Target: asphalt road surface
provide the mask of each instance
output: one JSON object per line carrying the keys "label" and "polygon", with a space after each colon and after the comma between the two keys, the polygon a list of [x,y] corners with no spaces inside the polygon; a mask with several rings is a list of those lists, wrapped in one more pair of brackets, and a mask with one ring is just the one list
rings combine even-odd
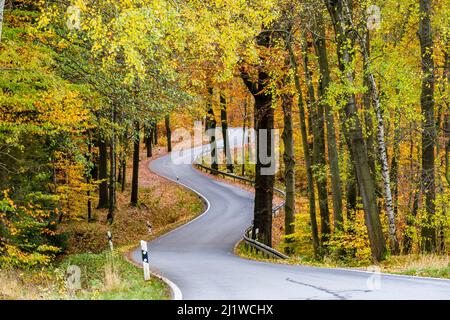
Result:
{"label": "asphalt road surface", "polygon": [[[202,151],[201,146],[177,156],[167,155],[151,162],[150,169],[161,176],[177,181],[201,194],[209,203],[207,211],[196,219],[165,235],[149,243],[149,257],[151,269],[174,283],[181,291],[183,299],[375,299],[450,299],[450,281],[426,278],[380,274],[371,272],[259,262],[240,258],[233,254],[234,246],[242,237],[245,230],[251,223],[253,211],[253,194],[240,188],[214,180],[194,169],[191,163]],[[140,251],[136,250],[132,255],[133,260],[142,263]]]}

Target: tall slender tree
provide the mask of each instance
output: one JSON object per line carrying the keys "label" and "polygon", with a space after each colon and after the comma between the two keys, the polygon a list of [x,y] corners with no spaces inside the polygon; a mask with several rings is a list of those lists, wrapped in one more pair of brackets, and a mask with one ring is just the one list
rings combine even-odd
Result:
{"label": "tall slender tree", "polygon": [[98,165],[99,169],[99,180],[101,181],[99,187],[99,197],[98,208],[108,208],[108,180],[107,182],[108,176],[108,151],[107,144],[103,137],[99,136],[97,140],[99,152],[99,155],[98,159],[99,163]]}
{"label": "tall slender tree", "polygon": [[[291,93],[287,92],[282,94],[282,105],[284,118],[283,120],[284,126],[282,136],[284,148],[283,156],[284,166],[284,176],[286,196],[284,209],[285,215],[285,242],[289,243],[293,242],[291,236],[293,235],[295,230],[294,226],[295,216],[295,154],[294,149],[293,126],[292,110],[294,97]],[[290,61],[288,54],[286,64],[289,69],[290,67]],[[284,84],[287,85],[290,79],[288,77]],[[289,249],[288,246],[286,252],[289,253]]]}
{"label": "tall slender tree", "polygon": [[422,241],[422,251],[431,252],[436,249],[436,232],[433,223],[433,217],[435,213],[435,197],[436,199],[434,166],[435,158],[435,141],[436,137],[435,126],[434,97],[434,88],[435,80],[434,71],[435,69],[433,55],[433,40],[431,26],[431,0],[419,0],[419,13],[420,13],[418,34],[420,42],[420,48],[422,60],[422,70],[423,74],[421,96],[421,109],[423,118],[422,139],[422,160],[421,187],[424,199],[425,210],[426,214],[421,231]]}
{"label": "tall slender tree", "polygon": [[168,152],[171,152],[172,150],[171,134],[170,119],[170,114],[167,114],[165,117],[166,136],[167,140],[167,148]]}
{"label": "tall slender tree", "polygon": [[221,123],[221,127],[223,139],[223,143],[224,147],[223,150],[224,154],[224,158],[226,162],[226,167],[229,172],[233,172],[233,165],[232,158],[229,141],[228,130],[228,126],[227,105],[227,101],[224,92],[220,92],[220,107]]}
{"label": "tall slender tree", "polygon": [[[349,145],[350,152],[356,174],[357,181],[364,208],[365,220],[368,232],[371,247],[372,257],[377,261],[384,259],[386,252],[386,247],[380,220],[377,202],[375,182],[368,165],[368,157],[361,125],[358,115],[355,94],[351,92],[345,94],[346,103],[344,109],[345,114],[344,121],[344,134]],[[342,80],[351,85],[355,83],[354,73],[352,69],[352,63],[354,59],[354,55],[355,31],[352,26],[352,12],[351,5],[348,0],[325,0],[326,5],[331,16],[336,38],[337,46],[338,64],[343,76]]]}
{"label": "tall slender tree", "polygon": [[292,67],[294,81],[297,93],[297,102],[299,113],[302,144],[306,170],[309,205],[309,211],[311,226],[313,250],[316,257],[320,256],[320,244],[316,216],[315,193],[312,166],[311,151],[309,146],[306,122],[307,122],[306,117],[301,85],[298,70],[296,58],[292,46],[292,40],[291,28],[287,28],[285,43],[289,54],[291,69]]}
{"label": "tall slender tree", "polygon": [[334,120],[334,116],[330,106],[326,102],[325,98],[330,82],[330,74],[324,24],[322,12],[318,10],[315,16],[313,25],[314,29],[311,33],[313,40],[314,47],[318,61],[320,74],[318,82],[318,103],[324,109],[325,115],[327,146],[327,151],[331,177],[331,183],[334,224],[335,229],[338,230],[342,229],[343,222],[342,207],[342,188],[340,175],[339,160],[336,141],[336,136]]}
{"label": "tall slender tree", "polygon": [[305,78],[308,93],[306,101],[309,107],[313,137],[312,162],[314,165],[312,169],[313,171],[313,176],[317,186],[319,205],[319,211],[321,219],[321,237],[322,247],[328,241],[331,233],[328,200],[325,152],[325,139],[324,116],[324,109],[322,104],[317,102],[315,96],[314,88],[312,80],[312,72],[310,71],[308,54],[309,48],[308,44],[307,33],[303,31],[302,40],[302,53]]}
{"label": "tall slender tree", "polygon": [[[254,216],[253,230],[252,236],[270,247],[272,244],[272,207],[275,167],[275,162],[274,151],[272,147],[274,136],[273,137],[274,119],[274,110],[272,106],[272,93],[268,90],[270,79],[268,71],[262,66],[257,69],[257,80],[252,80],[244,68],[241,68],[241,76],[245,84],[255,99],[255,110],[256,148],[255,185]],[[257,37],[256,43],[262,47],[269,48],[273,45],[271,32],[263,31]],[[264,152],[269,159],[265,164],[261,158]]]}
{"label": "tall slender tree", "polygon": [[140,125],[139,121],[135,121],[134,125],[133,148],[133,161],[132,182],[131,197],[130,204],[134,206],[138,205],[138,200],[139,178],[139,172],[140,150]]}
{"label": "tall slender tree", "polygon": [[206,132],[209,137],[210,145],[211,165],[211,169],[218,170],[218,155],[217,151],[216,132],[216,126],[217,122],[216,121],[212,103],[213,95],[213,89],[210,85],[208,88],[207,106],[206,127],[205,125]]}

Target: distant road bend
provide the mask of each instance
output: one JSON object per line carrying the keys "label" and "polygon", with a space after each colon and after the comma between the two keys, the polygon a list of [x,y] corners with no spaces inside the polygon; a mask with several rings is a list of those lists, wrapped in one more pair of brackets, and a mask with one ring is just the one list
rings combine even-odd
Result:
{"label": "distant road bend", "polygon": [[[362,271],[279,264],[254,261],[240,258],[233,253],[234,247],[242,237],[245,230],[251,223],[253,212],[253,194],[238,187],[214,180],[199,172],[190,164],[174,164],[169,154],[151,162],[149,168],[159,175],[179,182],[201,194],[209,203],[209,209],[196,219],[161,237],[149,242],[149,253],[151,269],[176,284],[181,291],[183,299],[364,299],[450,299],[450,280],[445,280],[383,274],[379,275]],[[192,149],[194,157],[187,153],[182,156],[192,160],[202,152],[202,147]],[[132,255],[134,261],[141,263],[140,250],[135,250]]]}

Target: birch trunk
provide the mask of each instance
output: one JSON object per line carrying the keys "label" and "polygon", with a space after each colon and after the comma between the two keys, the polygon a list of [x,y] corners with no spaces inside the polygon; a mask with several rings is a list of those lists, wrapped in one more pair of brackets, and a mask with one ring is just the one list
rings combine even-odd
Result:
{"label": "birch trunk", "polygon": [[[368,158],[362,129],[358,114],[355,95],[352,93],[347,93],[346,98],[347,100],[344,108],[345,116],[343,119],[344,134],[348,143],[352,160],[354,164],[359,189],[363,204],[365,220],[371,247],[372,256],[375,261],[379,261],[385,258],[386,251],[385,242],[382,229],[377,202],[375,182],[368,165]],[[352,64],[354,57],[354,31],[352,27],[350,6],[347,0],[325,0],[326,5],[331,16],[336,36],[338,61],[340,70],[345,78],[344,81],[351,85],[355,82],[353,70],[349,68]]]}
{"label": "birch trunk", "polygon": [[396,220],[394,212],[389,170],[386,146],[385,141],[385,130],[384,121],[381,108],[377,86],[373,74],[370,70],[370,63],[367,48],[367,32],[361,38],[361,45],[364,62],[366,69],[366,75],[370,89],[370,93],[376,116],[377,122],[377,139],[379,156],[381,167],[381,171],[383,182],[383,189],[385,197],[385,208],[388,219],[389,229],[389,235],[391,246],[391,250],[393,254],[399,254],[399,246],[396,233]]}

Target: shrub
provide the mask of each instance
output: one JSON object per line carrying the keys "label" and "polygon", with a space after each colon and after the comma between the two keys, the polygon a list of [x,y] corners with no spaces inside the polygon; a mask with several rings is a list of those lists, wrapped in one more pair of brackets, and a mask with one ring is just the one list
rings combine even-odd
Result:
{"label": "shrub", "polygon": [[54,226],[56,223],[57,209],[51,205],[50,196],[36,194],[28,196],[29,202],[25,205],[18,205],[8,196],[8,192],[4,191],[3,196],[0,200],[0,266],[4,265],[26,267],[34,266],[41,264],[45,265],[50,263],[52,259],[61,249],[51,243],[55,235]]}

